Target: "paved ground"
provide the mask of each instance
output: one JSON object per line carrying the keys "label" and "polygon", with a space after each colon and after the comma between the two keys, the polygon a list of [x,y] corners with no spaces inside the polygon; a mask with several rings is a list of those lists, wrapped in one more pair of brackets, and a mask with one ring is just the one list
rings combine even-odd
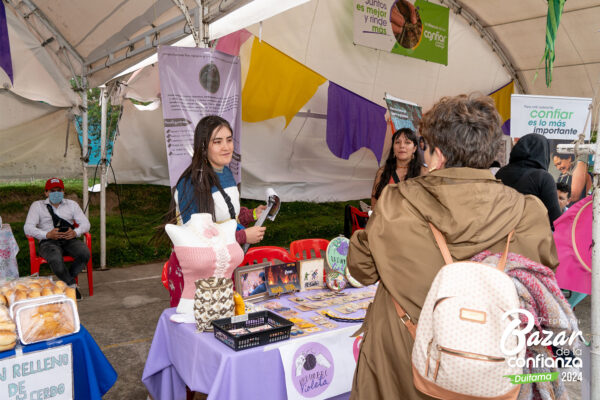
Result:
{"label": "paved ground", "polygon": [[94,297],[87,297],[87,280],[80,274],[80,286],[85,297],[79,304],[80,320],[94,338],[118,374],[118,380],[111,390],[103,398],[109,400],[147,399],[147,392],[141,381],[144,366],[158,319],[163,310],[169,307],[169,296],[167,291],[162,285],[160,277],[162,270],[162,263],[113,269],[106,271],[94,270]]}
{"label": "paved ground", "polygon": [[[141,381],[144,366],[158,319],[163,310],[169,307],[169,298],[167,290],[163,287],[160,278],[163,263],[113,269],[106,271],[94,271],[94,297],[85,297],[79,304],[80,317],[82,322],[94,338],[118,373],[118,381],[103,398],[107,400],[146,400],[147,392]],[[580,321],[580,327],[588,339],[591,329],[590,308],[591,304],[588,297],[576,307],[575,312]],[[571,400],[581,400],[578,382],[567,385]],[[86,274],[80,274],[82,293],[87,294]]]}

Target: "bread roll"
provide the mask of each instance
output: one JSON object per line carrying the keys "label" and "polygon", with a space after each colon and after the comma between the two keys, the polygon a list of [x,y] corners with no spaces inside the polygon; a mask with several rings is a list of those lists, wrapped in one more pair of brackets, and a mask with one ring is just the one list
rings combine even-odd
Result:
{"label": "bread roll", "polygon": [[63,294],[64,292],[64,288],[57,286],[55,286],[52,290],[53,294],[57,295],[59,294]]}
{"label": "bread roll", "polygon": [[17,290],[14,295],[14,302],[27,299],[27,292],[24,290]]}
{"label": "bread roll", "polygon": [[41,295],[44,296],[48,296],[53,295],[53,293],[52,288],[48,287],[44,287],[41,292]]}
{"label": "bread roll", "polygon": [[0,332],[3,331],[10,331],[14,332],[16,330],[16,326],[14,322],[12,320],[8,319],[9,320],[1,320],[0,323]]}
{"label": "bread roll", "polygon": [[6,298],[8,303],[10,303],[12,302],[12,298],[14,295],[14,290],[12,289],[8,289],[4,294],[4,295]]}
{"label": "bread roll", "polygon": [[1,294],[0,295],[0,305],[7,306],[8,304],[8,302],[5,296]]}
{"label": "bread roll", "polygon": [[28,293],[28,298],[36,298],[41,296],[41,291],[39,290],[30,290]]}
{"label": "bread roll", "polygon": [[0,351],[5,351],[13,349],[16,345],[16,340],[15,342],[5,345],[0,345]]}
{"label": "bread roll", "polygon": [[58,281],[55,283],[55,287],[56,286],[63,289],[67,287],[67,284],[63,281]]}
{"label": "bread roll", "polygon": [[76,302],[76,293],[75,288],[69,287],[68,286],[65,290],[64,294],[71,299]]}
{"label": "bread roll", "polygon": [[28,285],[28,286],[30,290],[41,290],[42,286],[38,283],[37,282],[33,282]]}
{"label": "bread roll", "polygon": [[36,311],[41,315],[48,313],[56,313],[61,311],[61,305],[59,304],[45,304],[47,305],[42,305],[37,308]]}
{"label": "bread roll", "polygon": [[22,283],[18,283],[20,284],[16,284],[15,287],[16,290],[27,291],[28,289],[28,287]]}
{"label": "bread roll", "polygon": [[50,287],[54,285],[52,281],[48,279],[44,278],[40,278],[42,279],[38,279],[38,283],[42,286],[42,288],[46,287]]}
{"label": "bread roll", "polygon": [[17,337],[16,333],[14,331],[0,330],[0,345],[8,345],[16,341]]}

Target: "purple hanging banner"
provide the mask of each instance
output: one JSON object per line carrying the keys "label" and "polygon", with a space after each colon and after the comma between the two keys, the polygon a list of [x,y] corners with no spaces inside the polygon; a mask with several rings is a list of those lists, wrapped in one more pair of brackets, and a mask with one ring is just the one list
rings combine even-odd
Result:
{"label": "purple hanging banner", "polygon": [[4,3],[0,0],[0,66],[6,73],[10,79],[12,84],[13,80],[13,72],[8,33],[6,13]]}
{"label": "purple hanging banner", "polygon": [[379,164],[382,155],[387,125],[385,118],[386,109],[330,81],[328,91],[326,141],[331,152],[338,157],[344,159],[349,159],[350,155],[362,147],[366,147],[373,151]]}

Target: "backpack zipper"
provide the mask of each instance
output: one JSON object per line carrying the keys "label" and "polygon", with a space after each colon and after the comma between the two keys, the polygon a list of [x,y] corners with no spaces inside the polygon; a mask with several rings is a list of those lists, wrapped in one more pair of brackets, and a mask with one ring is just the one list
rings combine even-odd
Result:
{"label": "backpack zipper", "polygon": [[475,353],[465,352],[455,350],[447,348],[437,345],[438,351],[451,355],[470,359],[482,361],[495,362],[504,362],[506,358],[502,357],[489,356]]}

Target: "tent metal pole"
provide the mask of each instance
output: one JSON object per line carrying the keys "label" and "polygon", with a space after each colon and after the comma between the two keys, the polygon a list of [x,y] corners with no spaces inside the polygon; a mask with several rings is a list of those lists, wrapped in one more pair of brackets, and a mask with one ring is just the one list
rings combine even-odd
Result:
{"label": "tent metal pole", "polygon": [[463,5],[463,1],[457,0],[440,0],[442,5],[446,5],[445,3],[457,14],[463,17],[469,24],[471,26],[478,31],[482,39],[483,39],[491,46],[493,51],[497,54],[507,72],[511,75],[519,92],[522,94],[527,94],[526,88],[523,84],[515,67],[514,64],[502,45],[489,30],[482,26],[476,16],[468,8]]}
{"label": "tent metal pole", "polygon": [[106,191],[106,149],[107,111],[108,93],[106,87],[102,87],[101,90],[101,168],[101,181],[100,204],[100,270],[106,270]]}
{"label": "tent metal pole", "polygon": [[83,206],[85,209],[85,214],[89,221],[89,208],[88,173],[87,169],[88,161],[88,108],[87,85],[87,79],[84,75],[82,78],[82,99],[84,110],[82,114],[82,158],[81,156],[83,171]]}
{"label": "tent metal pole", "polygon": [[[592,259],[592,263],[591,306],[591,390],[591,399],[600,399],[600,304],[600,245],[600,188],[598,184],[600,169],[600,159],[596,155],[594,169],[595,181],[593,195],[593,217],[592,234],[593,240]],[[600,148],[596,148],[598,152]]]}

